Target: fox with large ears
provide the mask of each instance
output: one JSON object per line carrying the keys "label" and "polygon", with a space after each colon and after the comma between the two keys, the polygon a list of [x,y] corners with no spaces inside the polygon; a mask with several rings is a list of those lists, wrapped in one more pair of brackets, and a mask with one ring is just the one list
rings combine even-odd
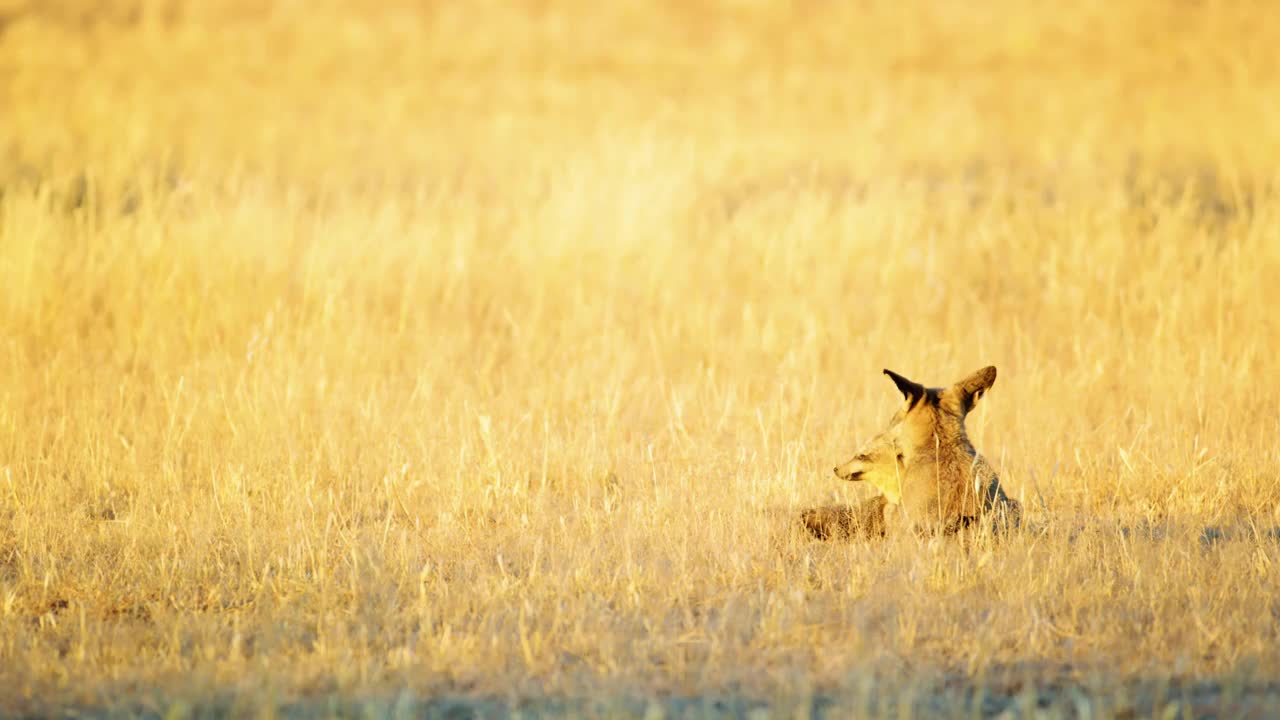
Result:
{"label": "fox with large ears", "polygon": [[[884,370],[904,396],[904,405],[894,416],[884,435],[896,439],[895,465],[901,469],[894,524],[901,523],[922,535],[953,534],[965,528],[986,524],[996,531],[1019,525],[1021,515],[1021,505],[1006,495],[989,463],[974,449],[965,431],[964,419],[996,379],[996,367],[986,367],[945,388],[928,388],[890,370]],[[852,465],[848,463],[835,469],[838,476],[857,479],[852,473],[841,474]]]}

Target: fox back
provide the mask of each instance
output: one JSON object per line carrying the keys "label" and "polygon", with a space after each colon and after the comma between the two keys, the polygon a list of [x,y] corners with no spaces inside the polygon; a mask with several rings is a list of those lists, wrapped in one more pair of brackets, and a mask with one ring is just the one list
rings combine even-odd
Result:
{"label": "fox back", "polygon": [[928,388],[891,371],[885,370],[904,397],[904,405],[890,423],[896,427],[904,467],[897,520],[921,534],[950,534],[978,524],[990,516],[997,528],[1020,522],[1021,508],[1005,494],[993,469],[971,444],[965,429],[965,418],[996,379],[996,368],[986,367],[945,388]]}

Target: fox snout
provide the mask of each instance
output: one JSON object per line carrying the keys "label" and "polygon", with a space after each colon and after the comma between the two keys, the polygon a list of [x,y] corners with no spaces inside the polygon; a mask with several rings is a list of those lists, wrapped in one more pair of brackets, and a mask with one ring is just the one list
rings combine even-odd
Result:
{"label": "fox snout", "polygon": [[835,475],[842,480],[851,481],[859,481],[867,468],[867,463],[866,458],[859,456],[841,465],[835,466],[834,471]]}

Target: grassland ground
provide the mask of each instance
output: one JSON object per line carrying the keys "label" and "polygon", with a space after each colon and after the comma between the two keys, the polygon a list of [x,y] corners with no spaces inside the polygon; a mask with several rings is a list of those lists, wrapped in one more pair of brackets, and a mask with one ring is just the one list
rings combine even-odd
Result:
{"label": "grassland ground", "polygon": [[[1280,662],[1280,449],[1280,234],[1280,30],[1267,3],[959,2],[385,2],[0,0],[0,715],[489,714],[635,715],[1276,716]],[[969,433],[1038,531],[967,549],[901,537],[874,544],[814,542],[786,520],[804,506],[862,499],[865,489],[835,480],[830,469],[886,423],[899,398],[882,367],[941,384],[990,363],[1000,378],[968,420]]]}

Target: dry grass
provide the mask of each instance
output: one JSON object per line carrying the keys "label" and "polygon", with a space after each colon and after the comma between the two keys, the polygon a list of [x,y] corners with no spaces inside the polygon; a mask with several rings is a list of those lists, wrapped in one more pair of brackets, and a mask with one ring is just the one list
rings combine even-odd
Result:
{"label": "dry grass", "polygon": [[[1169,703],[1263,714],[1280,706],[1280,544],[1245,536],[1206,546],[1201,527],[1280,524],[1280,326],[1272,309],[1280,299],[1280,30],[1267,3],[958,3],[571,2],[381,3],[223,0],[209,3],[50,0],[0,7],[0,702],[6,713],[216,711],[497,713],[514,702],[569,713],[922,712],[1162,713]],[[896,396],[882,366],[940,385],[988,362],[1002,374],[968,425],[1043,534],[968,553],[900,538],[881,545],[818,543],[789,532],[782,509],[860,495],[830,470],[890,415]]]}

